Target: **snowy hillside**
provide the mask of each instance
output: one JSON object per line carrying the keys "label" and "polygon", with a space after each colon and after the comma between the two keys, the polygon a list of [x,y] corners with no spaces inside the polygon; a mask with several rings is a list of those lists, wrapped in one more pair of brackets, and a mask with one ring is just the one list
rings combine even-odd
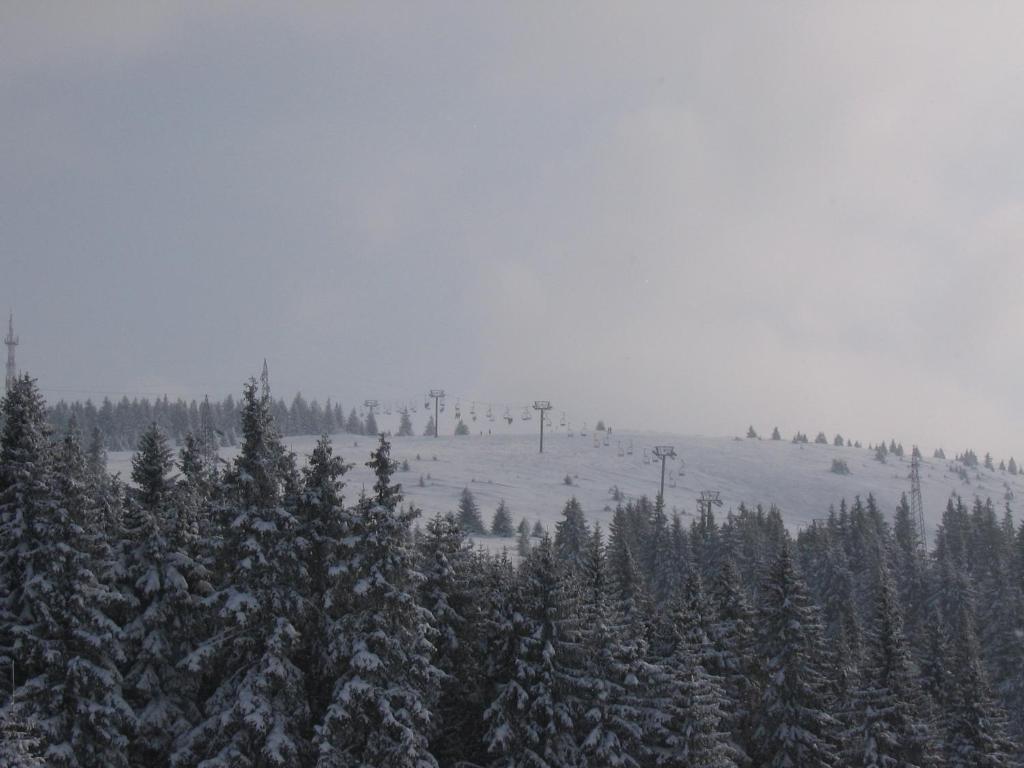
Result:
{"label": "snowy hillside", "polygon": [[[394,458],[409,463],[409,470],[397,473],[407,498],[429,515],[454,509],[461,489],[470,487],[488,524],[499,501],[504,498],[516,523],[523,517],[552,526],[569,496],[578,498],[589,518],[606,526],[615,503],[608,491],[615,485],[628,497],[657,494],[661,464],[644,462],[644,450],[659,444],[674,445],[679,458],[666,464],[666,504],[688,516],[695,512],[695,500],[701,490],[719,490],[724,504],[721,513],[742,503],[778,506],[792,529],[828,512],[829,505],[873,493],[885,513],[890,516],[902,493],[909,490],[909,460],[890,455],[886,464],[879,463],[868,449],[779,441],[668,435],[615,431],[607,444],[594,445],[594,433],[569,438],[564,431],[546,435],[544,455],[537,453],[537,435],[515,434],[392,438]],[[969,470],[969,486],[951,469],[949,460],[922,459],[921,480],[929,533],[933,532],[950,494],[990,497],[1000,508],[1008,495],[1024,494],[1024,475],[1011,476],[1007,471]],[[356,465],[347,477],[347,498],[352,499],[373,483],[365,463],[376,440],[370,437],[335,434],[335,451]],[[120,452],[110,455],[110,470],[129,476],[131,453]],[[315,443],[315,437],[291,437],[284,440],[300,457],[308,454]],[[829,471],[834,458],[845,459],[852,474],[842,476]],[[235,449],[224,449],[222,456],[230,459]],[[572,478],[573,487],[564,484],[566,474]]]}

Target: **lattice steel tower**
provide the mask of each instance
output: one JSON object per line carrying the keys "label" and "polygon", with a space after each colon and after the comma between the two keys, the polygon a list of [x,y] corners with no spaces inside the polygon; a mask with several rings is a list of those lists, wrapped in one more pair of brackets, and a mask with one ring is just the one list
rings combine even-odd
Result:
{"label": "lattice steel tower", "polygon": [[919,459],[915,450],[912,456],[910,475],[911,484],[910,505],[911,516],[918,529],[919,546],[923,554],[927,549],[927,539],[919,470]]}
{"label": "lattice steel tower", "polygon": [[13,326],[13,311],[11,311],[9,318],[9,330],[4,342],[7,347],[7,357],[5,383],[5,392],[10,391],[14,384],[17,374],[15,358],[15,349],[19,342],[18,337],[14,335]]}

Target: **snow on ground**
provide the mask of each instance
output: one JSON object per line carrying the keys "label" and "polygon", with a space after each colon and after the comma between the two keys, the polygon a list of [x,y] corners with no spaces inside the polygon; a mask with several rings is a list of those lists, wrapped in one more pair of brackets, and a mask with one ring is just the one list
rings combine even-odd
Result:
{"label": "snow on ground", "polygon": [[[657,495],[661,463],[644,461],[644,450],[660,444],[673,444],[680,459],[667,462],[665,495],[667,505],[689,518],[696,510],[695,501],[701,490],[719,490],[724,503],[718,516],[742,502],[778,506],[791,529],[828,514],[829,505],[873,493],[885,515],[891,516],[902,492],[909,491],[909,460],[890,456],[886,464],[878,463],[869,449],[775,441],[614,431],[607,445],[594,443],[594,432],[569,438],[563,430],[545,436],[545,452],[539,455],[537,435],[517,434],[392,438],[392,456],[400,463],[408,460],[409,470],[396,473],[407,499],[423,510],[425,517],[455,509],[461,489],[470,487],[488,525],[498,502],[504,498],[516,523],[523,517],[540,521],[551,530],[567,498],[576,496],[590,519],[606,527],[615,505],[609,491],[615,485],[628,497]],[[991,497],[1001,510],[1006,494],[1024,494],[1024,475],[1012,476],[1006,471],[969,470],[969,486],[950,467],[951,461],[925,458],[920,471],[928,529],[933,531],[952,492],[967,499]],[[365,464],[377,440],[368,436],[334,435],[335,452],[356,465],[346,477],[345,499],[354,500],[363,488],[369,493],[374,479]],[[301,458],[311,453],[316,437],[285,437],[285,441]],[[129,477],[131,453],[117,452],[110,455],[110,470]],[[845,476],[830,472],[833,458],[845,459],[852,473]],[[236,449],[224,449],[221,456],[231,459]],[[572,488],[563,482],[567,474],[573,479]]]}

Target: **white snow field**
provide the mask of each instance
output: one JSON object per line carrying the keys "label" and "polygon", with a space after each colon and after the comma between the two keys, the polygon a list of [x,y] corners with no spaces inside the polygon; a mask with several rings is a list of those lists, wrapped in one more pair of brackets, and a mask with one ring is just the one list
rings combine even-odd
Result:
{"label": "white snow field", "polygon": [[[504,498],[516,525],[523,516],[532,524],[537,519],[551,531],[568,497],[577,497],[591,522],[599,521],[606,530],[615,502],[608,491],[615,485],[628,497],[657,495],[661,463],[644,461],[644,450],[657,445],[674,445],[679,458],[666,463],[666,505],[691,519],[701,490],[719,490],[724,504],[717,517],[742,503],[778,506],[791,529],[827,515],[830,504],[873,493],[885,515],[890,518],[903,491],[909,492],[910,445],[904,460],[890,455],[886,464],[878,463],[869,449],[777,441],[614,431],[607,447],[602,442],[595,448],[594,432],[569,438],[562,430],[546,435],[544,453],[538,454],[538,435],[516,434],[392,438],[392,456],[400,463],[408,460],[409,470],[396,473],[407,500],[422,509],[425,517],[455,509],[462,488],[470,487],[488,526],[498,502]],[[969,470],[969,484],[965,484],[947,460],[922,459],[921,480],[928,530],[931,535],[952,492],[970,501],[976,495],[992,498],[1000,512],[1007,497],[1024,493],[1024,474],[1013,476],[1005,471]],[[354,501],[364,487],[369,494],[374,480],[365,465],[377,439],[338,433],[333,438],[336,453],[355,466],[346,477],[345,500]],[[130,474],[130,452],[111,453],[110,469],[126,479]],[[310,454],[317,437],[285,437],[285,442],[301,457]],[[851,472],[845,476],[830,472],[833,458],[845,459]],[[513,543],[506,538],[483,542],[492,547]],[[222,449],[221,456],[230,459],[237,449]],[[563,482],[567,474],[572,478],[572,488]],[[632,442],[633,454],[625,453]]]}

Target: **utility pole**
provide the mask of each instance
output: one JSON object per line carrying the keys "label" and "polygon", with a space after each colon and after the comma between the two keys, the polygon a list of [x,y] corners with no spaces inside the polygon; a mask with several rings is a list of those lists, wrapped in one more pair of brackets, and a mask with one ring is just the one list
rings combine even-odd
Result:
{"label": "utility pole", "polygon": [[435,402],[435,424],[434,437],[437,439],[438,435],[439,405],[439,400],[445,397],[445,391],[442,389],[431,389],[428,396],[429,398],[433,398]]}
{"label": "utility pole", "polygon": [[654,447],[653,452],[654,456],[661,459],[661,477],[659,497],[663,505],[664,503],[665,462],[667,458],[675,458],[676,454],[674,446],[668,445],[663,445]]}
{"label": "utility pole", "polygon": [[540,412],[540,448],[539,452],[543,453],[544,424],[546,411],[551,410],[552,406],[550,402],[545,400],[536,400],[533,405],[533,409]]}

